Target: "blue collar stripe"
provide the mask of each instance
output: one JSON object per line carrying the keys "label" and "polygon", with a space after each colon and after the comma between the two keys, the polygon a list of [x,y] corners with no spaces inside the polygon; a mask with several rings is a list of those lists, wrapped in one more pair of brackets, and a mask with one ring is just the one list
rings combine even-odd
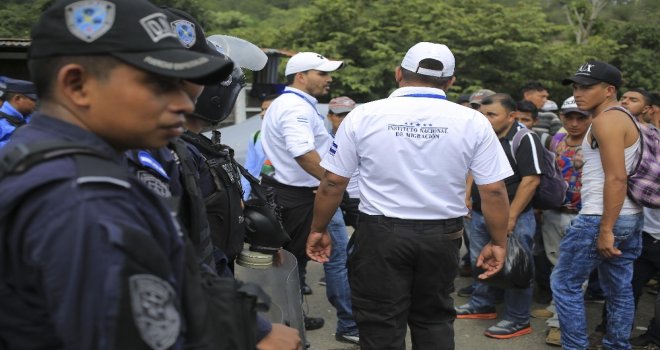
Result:
{"label": "blue collar stripe", "polygon": [[427,98],[432,98],[444,100],[447,100],[447,97],[443,95],[435,94],[424,94],[420,93],[418,94],[409,94],[401,96],[402,97],[408,97]]}

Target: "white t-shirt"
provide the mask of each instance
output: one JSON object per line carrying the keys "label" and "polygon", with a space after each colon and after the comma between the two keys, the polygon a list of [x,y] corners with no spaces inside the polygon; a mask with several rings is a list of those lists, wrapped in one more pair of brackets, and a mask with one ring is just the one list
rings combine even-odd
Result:
{"label": "white t-shirt", "polygon": [[274,177],[280,183],[292,186],[303,187],[315,187],[319,185],[319,181],[314,177],[306,172],[297,162],[294,158],[315,150],[321,155],[327,152],[332,142],[332,138],[325,127],[323,117],[316,109],[317,100],[310,95],[300,90],[288,86],[282,95],[275,99],[268,109],[262,123],[261,132],[262,145],[266,156],[271,162],[275,170]]}
{"label": "white t-shirt", "polygon": [[[582,149],[584,160],[584,164],[582,170],[581,207],[580,214],[587,215],[603,215],[603,207],[604,199],[603,195],[604,187],[604,174],[599,149],[592,149],[589,140],[589,136],[591,132],[591,126],[590,126],[582,142]],[[639,158],[640,150],[640,138],[638,137],[636,142],[632,145],[624,150],[625,164],[627,174],[630,174],[634,166],[635,161]],[[642,207],[635,203],[626,195],[619,215],[630,215],[642,212]]]}
{"label": "white t-shirt", "polygon": [[360,211],[370,215],[382,215],[395,218],[429,220],[456,218],[466,215],[465,197],[467,172],[471,171],[477,184],[491,184],[514,174],[491,125],[483,115],[472,109],[442,99],[430,97],[412,97],[404,95],[419,94],[445,97],[443,90],[425,87],[404,87],[396,90],[387,98],[358,106],[348,115],[340,126],[330,151],[323,158],[320,166],[340,176],[351,177],[359,169],[358,183],[360,198]]}

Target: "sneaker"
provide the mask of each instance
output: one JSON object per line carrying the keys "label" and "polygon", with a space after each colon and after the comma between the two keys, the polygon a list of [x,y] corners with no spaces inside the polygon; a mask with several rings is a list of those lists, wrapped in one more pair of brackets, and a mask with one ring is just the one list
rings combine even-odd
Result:
{"label": "sneaker", "polygon": [[657,349],[658,347],[653,342],[646,332],[636,337],[630,339],[630,343],[632,347],[632,349],[641,349],[646,350]]}
{"label": "sneaker", "polygon": [[485,331],[485,335],[492,338],[501,339],[508,339],[520,336],[531,333],[532,329],[529,323],[517,323],[505,320],[501,320],[495,325],[490,327]]}
{"label": "sneaker", "polygon": [[325,277],[321,277],[318,283],[318,284],[322,286],[326,286],[326,279]]}
{"label": "sneaker", "polygon": [[553,317],[554,313],[544,308],[545,309],[536,309],[531,311],[530,315],[535,318],[542,319],[548,319]]}
{"label": "sneaker", "polygon": [[496,308],[492,307],[488,307],[481,309],[475,309],[469,303],[456,307],[455,308],[458,319],[493,319],[497,318]]}
{"label": "sneaker", "polygon": [[335,333],[335,339],[338,341],[346,343],[358,344],[359,346],[359,334],[354,335],[348,334],[341,334],[337,333],[336,335]]}
{"label": "sneaker", "polygon": [[559,328],[554,327],[550,327],[547,335],[545,341],[547,344],[555,346],[561,346],[561,332]]}
{"label": "sneaker", "polygon": [[588,335],[588,345],[587,350],[598,350],[602,349],[602,340],[604,336],[604,333],[599,331],[595,331]]}
{"label": "sneaker", "polygon": [[301,287],[301,293],[304,295],[311,295],[313,293],[311,287],[310,288],[307,284],[303,284]]}
{"label": "sneaker", "polygon": [[474,290],[473,286],[471,285],[467,286],[458,290],[457,295],[463,297],[470,297],[472,294]]}
{"label": "sneaker", "polygon": [[304,321],[305,329],[308,330],[314,330],[322,328],[324,325],[324,319],[320,317],[310,317],[304,316]]}

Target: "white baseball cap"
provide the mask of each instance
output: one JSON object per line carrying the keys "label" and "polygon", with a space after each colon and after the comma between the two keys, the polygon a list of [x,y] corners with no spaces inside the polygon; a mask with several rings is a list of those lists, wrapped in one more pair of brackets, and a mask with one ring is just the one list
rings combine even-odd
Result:
{"label": "white baseball cap", "polygon": [[[454,75],[455,60],[453,54],[446,45],[427,42],[420,42],[411,47],[407,52],[402,61],[401,67],[413,72],[424,75],[439,77],[449,77]],[[443,63],[443,68],[441,71],[424,68],[419,68],[419,62],[425,59],[433,59]]]}
{"label": "white baseball cap", "polygon": [[561,108],[561,112],[565,114],[573,112],[576,112],[581,114],[587,117],[590,113],[587,111],[580,110],[576,104],[574,96],[569,96],[563,103]]}
{"label": "white baseball cap", "polygon": [[289,59],[286,66],[285,73],[286,76],[300,72],[311,70],[315,70],[327,72],[335,71],[343,66],[343,61],[332,61],[317,53],[311,52],[300,52]]}

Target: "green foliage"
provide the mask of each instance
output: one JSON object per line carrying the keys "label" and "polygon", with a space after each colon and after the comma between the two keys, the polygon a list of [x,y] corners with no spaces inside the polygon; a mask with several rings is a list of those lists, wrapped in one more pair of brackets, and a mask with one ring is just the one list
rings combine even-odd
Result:
{"label": "green foliage", "polygon": [[[590,29],[587,40],[579,45],[575,44],[575,26],[569,25],[564,6],[571,6],[587,16],[591,10],[586,0],[450,0],[437,1],[417,0],[267,0],[152,0],[157,4],[165,4],[188,11],[205,27],[207,34],[226,34],[241,37],[263,47],[300,51],[307,50],[315,51],[333,59],[343,59],[347,67],[334,75],[332,95],[347,94],[362,102],[383,97],[396,87],[393,72],[410,46],[419,41],[443,42],[451,48],[456,58],[456,83],[449,93],[452,97],[484,87],[510,93],[519,99],[519,87],[529,80],[537,80],[549,87],[551,98],[559,102],[571,93],[570,89],[561,85],[560,81],[587,59],[597,59],[611,62],[622,69],[628,87],[660,88],[659,52],[660,40],[660,0],[609,0]],[[0,37],[26,38],[42,7],[48,0],[5,0],[0,2],[0,17],[4,19],[0,32]],[[282,82],[284,65],[280,65]]]}

